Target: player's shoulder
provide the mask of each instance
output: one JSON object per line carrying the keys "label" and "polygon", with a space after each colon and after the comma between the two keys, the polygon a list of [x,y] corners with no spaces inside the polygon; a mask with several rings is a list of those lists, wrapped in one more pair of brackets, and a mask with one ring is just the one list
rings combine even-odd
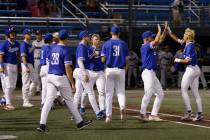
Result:
{"label": "player's shoulder", "polygon": [[8,46],[9,45],[9,41],[8,40],[4,40],[1,44],[1,46]]}

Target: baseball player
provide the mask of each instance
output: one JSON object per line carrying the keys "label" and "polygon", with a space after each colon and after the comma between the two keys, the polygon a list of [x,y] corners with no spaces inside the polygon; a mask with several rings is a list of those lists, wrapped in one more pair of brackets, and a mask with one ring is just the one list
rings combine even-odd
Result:
{"label": "baseball player", "polygon": [[46,124],[48,115],[51,108],[53,104],[53,102],[57,95],[57,91],[60,91],[61,95],[65,100],[67,106],[69,110],[73,115],[78,128],[81,129],[86,126],[90,125],[93,121],[84,121],[79,113],[75,105],[74,104],[72,91],[73,92],[75,91],[75,87],[73,78],[72,73],[72,61],[71,56],[69,50],[66,45],[68,40],[68,32],[65,30],[61,30],[59,33],[60,42],[56,45],[51,46],[50,52],[48,56],[49,62],[49,70],[47,80],[47,95],[46,100],[42,109],[41,113],[40,126],[36,129],[41,132],[45,132],[46,130]]}
{"label": "baseball player", "polygon": [[[140,111],[140,115],[139,119],[145,121],[149,121],[147,120],[154,121],[159,121],[163,120],[159,118],[158,114],[160,107],[161,104],[164,97],[164,95],[163,90],[159,81],[156,75],[155,71],[157,68],[157,60],[158,58],[156,50],[155,50],[160,42],[162,42],[164,37],[165,37],[167,26],[168,26],[166,22],[165,24],[165,28],[163,33],[161,36],[161,28],[159,24],[158,25],[158,32],[154,40],[154,37],[153,39],[154,34],[150,31],[145,31],[142,35],[142,37],[144,44],[142,44],[141,49],[142,69],[142,79],[144,83],[144,89],[145,93],[142,99],[141,107]],[[151,97],[152,97],[153,93],[156,97],[153,106],[152,111],[150,116],[149,114],[149,118],[146,116],[147,110],[148,105]]]}
{"label": "baseball player", "polygon": [[34,71],[35,77],[34,77],[36,81],[37,85],[36,86],[36,94],[39,94],[41,90],[41,85],[40,70],[40,50],[43,45],[44,45],[44,41],[42,36],[42,32],[39,30],[38,29],[35,33],[36,37],[36,41],[35,39],[32,43],[32,45],[34,49]]}
{"label": "baseball player", "polygon": [[24,40],[21,45],[20,47],[21,59],[22,77],[22,89],[23,103],[23,107],[31,107],[34,105],[29,102],[29,100],[30,96],[35,94],[34,93],[36,92],[36,81],[34,77],[34,66],[33,68],[34,60],[34,54],[32,45],[30,44],[31,38],[31,30],[29,29],[25,29],[23,32]]}
{"label": "baseball player", "polygon": [[53,37],[52,34],[48,33],[47,33],[44,38],[44,41],[46,45],[43,46],[40,51],[40,64],[41,68],[40,70],[40,74],[42,85],[42,95],[41,100],[42,98],[41,105],[42,106],[43,106],[46,99],[47,89],[47,78],[49,63],[48,65],[47,57],[50,50],[50,45],[51,47]]}
{"label": "baseball player", "polygon": [[[101,56],[100,39],[100,35],[98,34],[93,34],[91,39],[92,41],[92,46],[90,48],[93,53],[89,55],[93,57],[90,60],[90,67],[89,69],[90,81],[92,88],[96,84],[97,89],[99,94],[98,99],[100,111],[103,111],[105,115],[105,99],[104,95],[105,89],[105,82],[104,65],[101,61]],[[86,92],[83,92],[81,100],[81,104],[80,113],[83,114],[85,113],[85,108],[84,101],[87,94]]]}
{"label": "baseball player", "polygon": [[[53,107],[55,108],[55,104],[62,105],[65,103],[63,97],[62,99],[61,95],[59,91],[57,94],[57,97],[54,102],[55,103]],[[53,35],[53,40],[52,45],[59,43],[59,33],[57,32],[55,32],[51,35]]]}
{"label": "baseball player", "polygon": [[129,50],[127,45],[124,41],[119,38],[120,34],[120,29],[118,26],[114,25],[111,29],[111,34],[112,38],[107,41],[103,44],[101,54],[102,58],[102,62],[105,62],[106,66],[105,73],[106,81],[105,88],[106,98],[105,96],[106,108],[106,118],[105,123],[109,123],[111,122],[112,114],[112,103],[114,91],[115,89],[118,100],[120,108],[121,120],[124,121],[125,119],[126,100],[125,95],[125,74],[126,58],[128,55]]}
{"label": "baseball player", "polygon": [[[189,28],[186,29],[184,34],[183,39],[180,39],[175,36],[171,31],[170,28],[168,28],[169,34],[175,41],[181,44],[185,44],[185,47],[183,53],[183,59],[181,59],[177,58],[173,61],[177,63],[182,63],[187,65],[181,83],[181,87],[182,97],[184,101],[186,109],[186,114],[185,112],[184,116],[180,119],[184,121],[186,120],[201,121],[203,118],[202,102],[201,98],[199,94],[198,87],[199,89],[199,83],[200,69],[197,64],[197,55],[194,42],[195,34],[194,30],[193,30]],[[188,95],[188,90],[190,86],[194,98],[195,98],[196,103],[197,111],[196,117],[192,119],[192,115],[193,115],[191,106],[190,101],[190,99]]]}
{"label": "baseball player", "polygon": [[16,35],[15,28],[13,27],[9,27],[6,31],[6,33],[7,39],[1,44],[0,49],[0,70],[2,81],[2,85],[5,96],[6,102],[5,110],[14,110],[15,108],[12,104],[11,100],[11,96],[16,87],[17,77],[17,72],[18,56],[18,52],[20,47],[19,43],[15,40]]}
{"label": "baseball player", "polygon": [[100,119],[104,118],[105,114],[101,111],[99,110],[95,97],[94,91],[90,81],[90,75],[88,70],[90,67],[90,58],[89,54],[91,54],[90,51],[88,43],[90,42],[90,36],[89,32],[85,30],[86,31],[82,31],[79,33],[79,37],[81,40],[77,48],[76,53],[76,67],[73,74],[76,81],[76,92],[74,96],[74,103],[77,108],[78,108],[78,103],[79,105],[81,95],[84,89],[87,94],[88,94],[89,100],[90,103],[96,115],[96,119],[100,120]]}

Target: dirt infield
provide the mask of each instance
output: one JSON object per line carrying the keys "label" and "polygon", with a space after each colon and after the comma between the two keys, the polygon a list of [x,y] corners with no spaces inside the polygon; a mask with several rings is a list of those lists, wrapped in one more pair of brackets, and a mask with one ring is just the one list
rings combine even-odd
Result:
{"label": "dirt infield", "polygon": [[[164,121],[179,122],[185,124],[190,124],[202,126],[209,127],[210,129],[210,121],[209,119],[205,117],[205,119],[199,122],[187,121],[181,121],[182,114],[181,116],[179,113],[175,112],[163,111],[165,112],[162,112],[159,114],[160,118],[164,120]],[[128,108],[127,106],[126,114],[129,116],[127,117],[132,116],[133,116],[137,118],[137,117],[139,114],[139,109],[134,107],[129,106]],[[113,107],[113,112],[116,116],[116,114],[118,115],[120,114],[119,109],[118,107]],[[149,112],[148,115],[150,114]]]}

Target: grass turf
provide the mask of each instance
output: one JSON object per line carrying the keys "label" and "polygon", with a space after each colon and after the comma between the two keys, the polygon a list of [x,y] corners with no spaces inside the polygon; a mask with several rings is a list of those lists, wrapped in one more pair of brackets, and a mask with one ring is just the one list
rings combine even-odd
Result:
{"label": "grass turf", "polygon": [[[137,120],[131,116],[128,116],[127,122],[122,124],[119,119],[119,115],[115,114],[113,117],[113,120],[111,124],[105,124],[104,121],[98,121],[94,120],[93,125],[92,125],[84,130],[77,130],[73,121],[70,120],[70,116],[68,110],[64,107],[57,107],[57,109],[50,112],[48,120],[48,124],[49,132],[43,133],[36,132],[36,127],[38,127],[40,114],[39,105],[40,101],[36,100],[32,101],[37,105],[35,107],[27,109],[21,107],[21,101],[18,97],[14,102],[19,105],[16,110],[12,111],[8,111],[0,110],[0,135],[5,134],[3,135],[9,134],[13,135],[18,136],[17,140],[57,140],[55,139],[64,140],[70,139],[83,140],[87,139],[96,140],[134,140],[138,139],[145,140],[184,140],[205,140],[209,139],[210,135],[210,129],[201,128],[190,126],[181,125],[168,122],[156,122],[142,123]],[[184,111],[184,105],[181,97],[178,92],[176,93],[170,92],[166,92],[165,98],[160,111],[165,111],[169,110],[169,113],[171,110],[182,114]],[[127,93],[127,105],[132,106],[138,108],[140,105],[140,100],[143,94],[143,90],[128,90]],[[201,91],[202,98],[203,100],[204,112],[206,116],[210,116],[210,101],[210,94],[205,91]],[[92,110],[88,110],[87,118],[96,118],[93,114]],[[149,107],[147,111],[150,111],[152,104],[153,98]],[[20,96],[20,91],[16,91],[16,95]]]}

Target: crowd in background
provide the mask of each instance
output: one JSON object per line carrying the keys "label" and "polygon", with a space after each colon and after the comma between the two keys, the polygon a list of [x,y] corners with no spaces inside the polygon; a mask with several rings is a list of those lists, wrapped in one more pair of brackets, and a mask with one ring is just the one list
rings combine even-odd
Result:
{"label": "crowd in background", "polygon": [[32,12],[32,16],[35,17],[61,17],[61,12],[59,8],[56,3],[51,0],[17,0],[17,9],[20,10],[30,10]]}

